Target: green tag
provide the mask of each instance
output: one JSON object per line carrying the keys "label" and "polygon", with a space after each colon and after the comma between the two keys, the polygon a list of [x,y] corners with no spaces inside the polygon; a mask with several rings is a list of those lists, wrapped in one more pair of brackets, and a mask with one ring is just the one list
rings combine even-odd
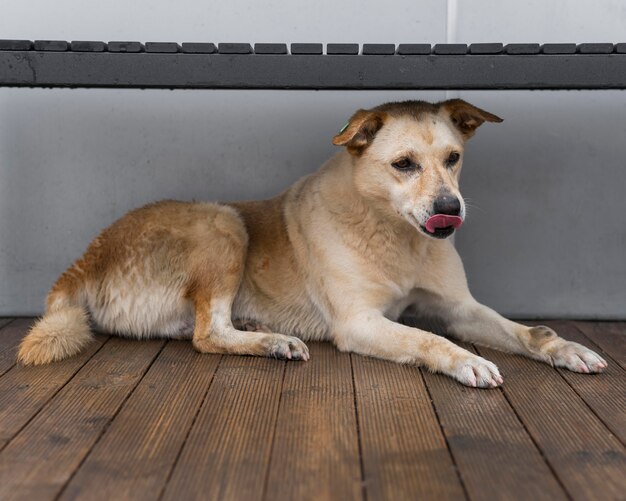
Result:
{"label": "green tag", "polygon": [[339,134],[343,133],[348,127],[350,123],[351,122],[347,122],[341,129],[339,132]]}

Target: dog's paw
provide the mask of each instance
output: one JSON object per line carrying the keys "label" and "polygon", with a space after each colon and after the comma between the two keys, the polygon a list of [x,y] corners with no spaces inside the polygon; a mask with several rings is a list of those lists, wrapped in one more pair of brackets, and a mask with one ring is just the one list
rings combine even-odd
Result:
{"label": "dog's paw", "polygon": [[551,343],[553,346],[546,346],[545,351],[550,356],[552,363],[555,367],[567,368],[568,370],[580,373],[598,373],[604,371],[608,365],[606,361],[593,351],[577,343],[558,339]]}
{"label": "dog's paw", "polygon": [[271,357],[290,360],[299,360],[308,361],[310,357],[308,348],[305,343],[298,338],[279,334],[273,334],[268,345],[268,356]]}
{"label": "dog's paw", "polygon": [[500,386],[504,381],[496,365],[489,361],[481,357],[475,355],[465,359],[458,365],[453,377],[466,386],[484,388],[492,388]]}

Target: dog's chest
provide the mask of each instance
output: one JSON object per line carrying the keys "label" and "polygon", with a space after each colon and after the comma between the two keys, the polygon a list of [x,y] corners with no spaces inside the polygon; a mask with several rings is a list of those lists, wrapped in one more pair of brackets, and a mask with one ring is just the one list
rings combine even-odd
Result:
{"label": "dog's chest", "polygon": [[426,253],[424,249],[411,246],[409,242],[401,245],[387,247],[384,252],[379,253],[375,260],[371,260],[367,264],[368,269],[375,272],[373,279],[375,282],[378,276],[381,283],[389,288],[389,300],[394,303],[402,300],[407,297],[420,281],[420,274],[423,264],[426,259]]}
{"label": "dog's chest", "polygon": [[424,273],[424,268],[429,265],[422,257],[413,255],[414,256],[403,256],[390,263],[388,267],[384,268],[385,281],[380,284],[384,291],[383,311],[385,316],[393,321],[397,321],[401,315],[411,304],[413,300],[414,292],[421,282],[421,279]]}
{"label": "dog's chest", "polygon": [[[372,308],[381,311],[389,318],[395,320],[410,303],[410,298],[419,280],[420,256],[394,248],[385,253],[380,253],[375,260],[346,248],[340,251],[336,250],[333,254],[335,265],[326,270],[325,291],[339,311],[351,311],[354,307],[363,308]],[[339,269],[342,273],[332,273]]]}

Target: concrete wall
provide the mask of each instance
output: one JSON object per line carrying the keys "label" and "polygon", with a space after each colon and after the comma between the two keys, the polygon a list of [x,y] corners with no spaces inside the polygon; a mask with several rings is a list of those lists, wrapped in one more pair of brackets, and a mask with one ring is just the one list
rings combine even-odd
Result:
{"label": "concrete wall", "polygon": [[[542,317],[626,318],[626,225],[625,221],[626,94],[619,92],[372,92],[81,90],[0,89],[0,315],[40,313],[47,288],[99,230],[131,208],[159,198],[218,200],[268,197],[314,169],[335,151],[329,140],[354,109],[390,100],[414,98],[436,100],[458,95],[505,118],[504,124],[483,126],[468,148],[462,191],[471,201],[468,223],[456,238],[476,297],[508,315]],[[378,43],[622,41],[626,6],[618,0],[590,2],[554,1],[501,2],[496,0],[364,2],[293,2],[234,0],[229,2],[118,0],[94,3],[36,0],[7,3],[0,18],[0,38],[91,40],[299,42],[365,42]]]}

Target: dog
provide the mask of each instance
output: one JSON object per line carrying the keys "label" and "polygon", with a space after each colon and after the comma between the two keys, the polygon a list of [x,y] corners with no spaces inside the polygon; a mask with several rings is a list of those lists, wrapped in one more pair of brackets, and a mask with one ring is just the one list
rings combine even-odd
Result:
{"label": "dog", "polygon": [[160,201],[130,212],[94,238],[84,255],[62,274],[49,293],[45,315],[36,322],[19,347],[18,359],[24,364],[46,364],[75,355],[92,340],[90,324],[99,330],[139,339],[159,337],[190,339],[198,352],[262,356],[309,361],[308,340],[330,340],[341,350],[407,364],[418,364],[472,387],[497,387],[504,382],[495,364],[436,334],[397,322],[405,310],[441,325],[450,336],[465,341],[523,355],[580,373],[601,373],[608,365],[599,355],[577,343],[566,341],[546,326],[528,327],[506,319],[476,301],[469,292],[461,260],[449,238],[465,219],[465,205],[458,188],[465,143],[484,122],[502,122],[499,117],[457,98],[433,104],[421,101],[395,102],[357,111],[332,141],[343,148],[313,174],[299,180],[283,193],[270,200],[227,203]]}

